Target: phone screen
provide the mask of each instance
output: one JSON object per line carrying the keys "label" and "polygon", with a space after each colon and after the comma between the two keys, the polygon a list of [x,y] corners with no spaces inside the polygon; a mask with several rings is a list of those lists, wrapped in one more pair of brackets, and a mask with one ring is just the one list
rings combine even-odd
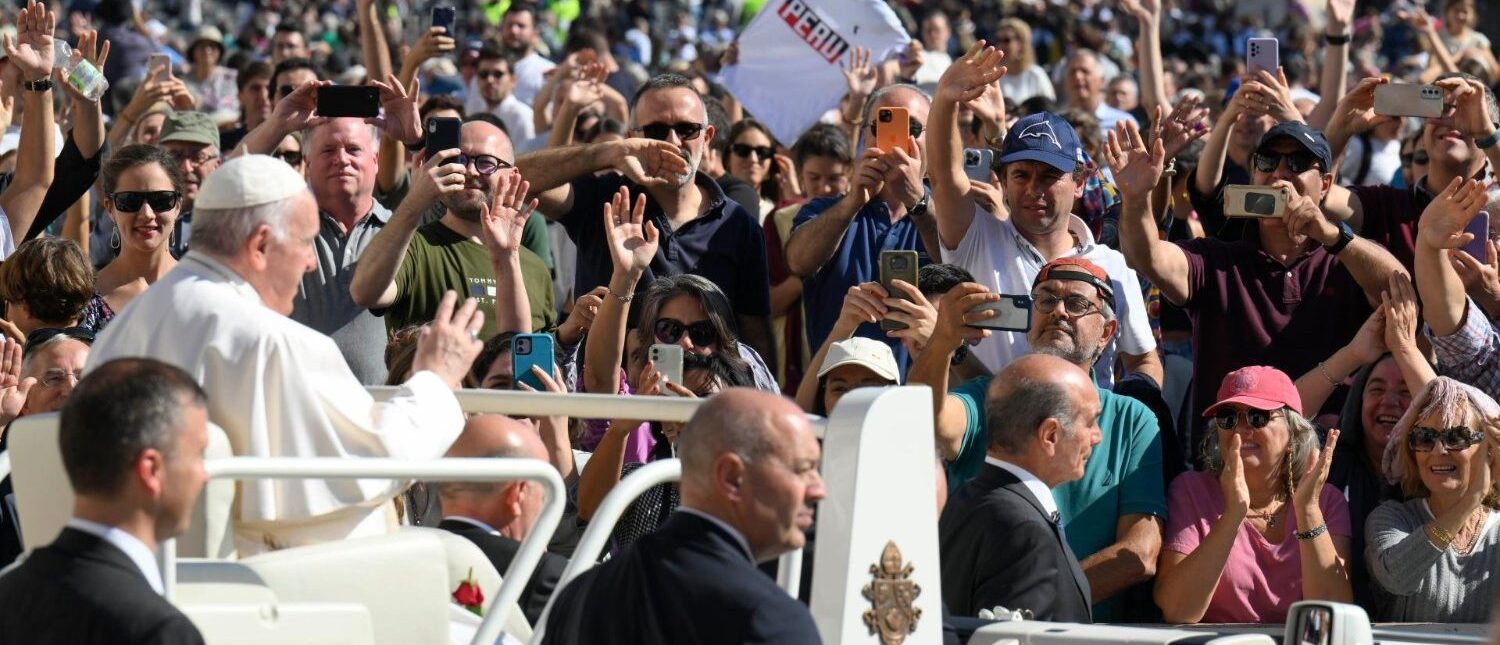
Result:
{"label": "phone screen", "polygon": [[1487,243],[1490,237],[1490,218],[1488,212],[1480,211],[1465,227],[1465,232],[1474,234],[1474,239],[1463,246],[1463,250],[1475,259],[1482,263],[1487,262]]}

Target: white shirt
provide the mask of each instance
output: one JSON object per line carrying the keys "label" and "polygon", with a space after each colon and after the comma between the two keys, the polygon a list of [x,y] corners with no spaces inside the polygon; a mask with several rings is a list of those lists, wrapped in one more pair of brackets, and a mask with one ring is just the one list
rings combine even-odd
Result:
{"label": "white shirt", "polygon": [[533,50],[530,54],[514,63],[513,68],[516,84],[511,94],[525,105],[532,106],[537,95],[544,82],[544,73],[554,68],[556,64],[542,56]]}
{"label": "white shirt", "polygon": [[1005,97],[1012,99],[1015,103],[1019,104],[1035,96],[1042,96],[1050,100],[1056,100],[1054,84],[1043,68],[1038,65],[1032,65],[1022,72],[1018,73],[1008,73],[1000,79],[1001,88]]}
{"label": "white shirt", "polygon": [[478,92],[478,81],[477,76],[471,83],[471,92],[466,104],[466,113],[471,114],[486,112],[497,116],[505,125],[507,133],[518,155],[521,151],[518,147],[528,144],[536,136],[533,109],[527,104],[518,99],[514,91],[498,104],[490,106]]}
{"label": "white shirt", "polygon": [[14,253],[16,249],[16,244],[14,235],[8,217],[3,208],[0,208],[0,260],[4,260]]}
{"label": "white shirt", "polygon": [[751,561],[755,561],[755,557],[749,546],[747,541],[741,532],[723,520],[715,516],[700,510],[686,506],[679,506],[677,511],[691,514],[706,520],[731,534],[735,539],[743,550],[745,554]]}
{"label": "white shirt", "polygon": [[1037,477],[1022,467],[998,458],[987,455],[985,459],[985,463],[999,467],[1006,470],[1016,476],[1041,505],[1049,517],[1055,517],[1060,514],[1051,490]]}
{"label": "white shirt", "polygon": [[[942,249],[943,261],[961,266],[972,274],[977,282],[998,293],[1010,295],[1030,295],[1033,281],[1047,261],[1037,249],[1022,237],[1011,222],[1000,220],[976,205],[976,212],[964,237],[956,249]],[[1083,257],[1098,265],[1108,273],[1115,296],[1114,305],[1119,331],[1106,347],[1095,367],[1095,381],[1101,388],[1110,389],[1114,383],[1113,367],[1117,351],[1140,356],[1157,347],[1150,326],[1138,276],[1127,264],[1122,253],[1096,243],[1087,225],[1078,217],[1069,215],[1069,229],[1080,244],[1061,257]],[[971,351],[992,372],[997,372],[1009,363],[1031,351],[1025,333],[995,331]]]}
{"label": "white shirt", "polygon": [[[441,457],[462,430],[464,416],[450,388],[435,373],[421,372],[409,379],[390,402],[376,403],[353,374],[332,339],[265,307],[254,288],[223,263],[200,253],[189,253],[175,268],[126,306],[94,343],[85,372],[115,357],[145,356],[173,364],[195,376],[208,395],[208,417],[226,431],[235,456],[270,457],[379,457],[426,459]],[[265,550],[389,532],[394,525],[389,503],[408,483],[377,479],[246,480],[240,483],[235,528],[242,555]]]}
{"label": "white shirt", "polygon": [[124,552],[140,571],[157,594],[164,594],[164,588],[155,554],[146,544],[136,537],[119,528],[79,518],[73,517],[68,520],[66,526],[95,536],[109,543]]}

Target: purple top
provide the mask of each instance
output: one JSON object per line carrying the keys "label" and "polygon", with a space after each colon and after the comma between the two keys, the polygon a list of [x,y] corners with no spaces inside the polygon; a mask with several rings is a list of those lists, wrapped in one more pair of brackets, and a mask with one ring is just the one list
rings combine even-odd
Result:
{"label": "purple top", "polygon": [[[624,463],[648,463],[656,442],[648,423],[643,423],[632,431],[627,439],[624,452]],[[589,419],[584,422],[583,445],[585,450],[594,451],[607,431],[610,423],[609,419]],[[619,389],[615,394],[626,395],[633,395],[623,369],[620,370]],[[578,392],[588,392],[582,378],[578,382]]]}

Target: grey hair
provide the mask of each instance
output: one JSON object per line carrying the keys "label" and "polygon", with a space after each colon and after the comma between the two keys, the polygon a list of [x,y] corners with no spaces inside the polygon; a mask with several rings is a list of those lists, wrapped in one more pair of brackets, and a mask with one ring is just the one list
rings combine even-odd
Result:
{"label": "grey hair", "polygon": [[[308,155],[312,152],[307,149],[310,145],[312,138],[314,132],[331,124],[336,123],[336,120],[331,120],[314,127],[304,128],[293,133],[292,134],[304,148],[304,155]],[[372,152],[378,152],[381,134],[380,130],[376,125],[366,124],[365,128],[370,136],[370,143]],[[280,145],[279,139],[276,144]]]}
{"label": "grey hair", "polygon": [[[1287,407],[1282,407],[1279,411],[1286,422],[1289,432],[1289,439],[1286,449],[1278,466],[1278,480],[1284,482],[1286,486],[1284,493],[1290,496],[1305,474],[1302,466],[1318,448],[1318,439],[1317,432],[1311,421]],[[1202,461],[1205,468],[1217,475],[1222,473],[1224,465],[1220,455],[1220,448],[1217,429],[1214,419],[1207,421],[1208,429],[1205,433],[1201,448]]]}
{"label": "grey hair", "polygon": [[22,376],[34,376],[33,369],[37,358],[44,350],[67,340],[81,341],[66,334],[57,334],[37,345],[30,347],[28,351],[24,354],[22,366]]}
{"label": "grey hair", "polygon": [[[877,104],[886,96],[899,90],[904,90],[915,92],[930,104],[933,97],[916,85],[907,83],[895,83],[876,90],[867,98],[862,109],[858,140],[863,144],[865,140],[872,112]],[[863,149],[863,145],[859,147]]]}
{"label": "grey hair", "polygon": [[192,234],[192,244],[194,248],[219,257],[231,257],[237,254],[242,246],[262,224],[269,227],[273,236],[279,240],[286,240],[286,224],[297,200],[303,197],[299,194],[271,203],[248,207],[221,209],[197,209],[194,213],[194,224]]}
{"label": "grey hair", "polygon": [[989,439],[988,447],[1009,454],[1019,454],[1025,451],[1027,445],[1034,440],[1036,429],[1048,419],[1056,419],[1063,428],[1064,436],[1070,436],[1079,412],[1072,404],[1065,385],[1030,377],[1020,377],[1009,382],[999,396],[987,396],[985,404],[985,424]]}
{"label": "grey hair", "polygon": [[723,453],[732,452],[748,463],[753,463],[776,451],[771,430],[777,412],[764,406],[735,405],[735,397],[713,396],[698,408],[686,424],[676,440],[675,447],[682,464],[684,478],[711,476],[714,461]]}

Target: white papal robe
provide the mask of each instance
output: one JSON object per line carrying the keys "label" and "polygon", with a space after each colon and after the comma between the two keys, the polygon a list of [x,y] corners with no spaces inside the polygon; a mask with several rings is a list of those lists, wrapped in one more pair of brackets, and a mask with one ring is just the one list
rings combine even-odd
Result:
{"label": "white papal robe", "polygon": [[[376,403],[353,374],[332,339],[267,308],[253,287],[226,265],[201,253],[189,253],[182,262],[123,309],[95,341],[85,371],[116,357],[149,357],[173,364],[194,375],[207,393],[209,419],[226,430],[235,456],[274,457],[384,457],[421,459],[441,457],[461,431],[465,418],[450,388],[433,372],[416,373],[389,402]],[[241,556],[272,549],[389,532],[396,525],[391,501],[409,482],[382,480],[245,480],[239,487],[235,516],[236,543]]]}

